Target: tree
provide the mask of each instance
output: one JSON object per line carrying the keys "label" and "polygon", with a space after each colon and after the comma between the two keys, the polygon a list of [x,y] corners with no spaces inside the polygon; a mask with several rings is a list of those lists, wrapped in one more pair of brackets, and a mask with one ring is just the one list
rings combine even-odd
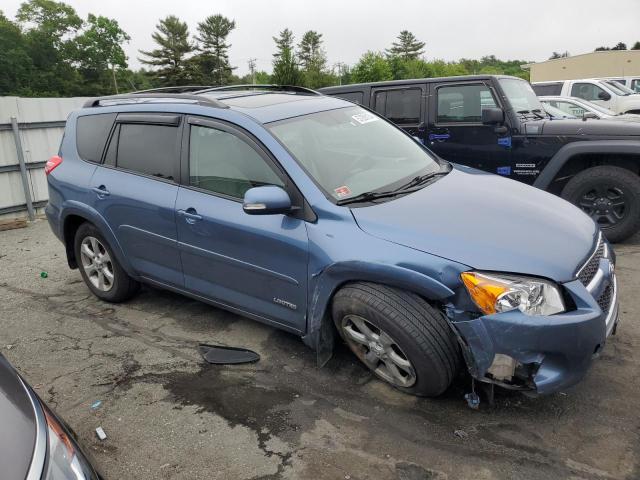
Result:
{"label": "tree", "polygon": [[300,85],[302,82],[302,76],[298,66],[297,59],[294,52],[294,36],[292,31],[285,27],[285,30],[281,31],[278,37],[273,37],[277,50],[273,57],[273,70],[272,81],[277,84],[282,85]]}
{"label": "tree", "polygon": [[631,50],[640,50],[640,41],[638,41],[632,46]]}
{"label": "tree", "polygon": [[392,47],[386,50],[387,55],[390,57],[399,57],[406,60],[419,58],[424,52],[425,43],[418,40],[414,35],[414,34],[406,30],[402,30],[398,36],[398,41],[392,43]]}
{"label": "tree", "polygon": [[193,75],[193,65],[188,55],[195,49],[189,39],[188,25],[176,17],[171,15],[159,21],[156,27],[157,31],[152,34],[152,38],[160,47],[149,52],[140,50],[138,51],[147,58],[138,58],[142,63],[156,68],[153,74],[162,85],[171,86],[188,84]]}
{"label": "tree", "polygon": [[570,56],[569,52],[567,51],[561,53],[554,51],[550,57],[549,58],[550,60],[555,59],[565,58]]}
{"label": "tree", "polygon": [[30,79],[33,67],[31,59],[28,53],[26,41],[24,36],[20,28],[12,22],[0,11],[0,43],[3,47],[0,51],[0,96],[5,95],[18,95],[31,93],[29,89]]}
{"label": "tree", "polygon": [[611,50],[611,48],[603,46],[600,46],[595,49],[596,52],[601,51],[607,51]]}
{"label": "tree", "polygon": [[75,49],[73,38],[82,25],[82,21],[73,8],[63,3],[47,0],[30,0],[21,4],[16,15],[17,21],[23,29],[25,37],[27,52],[33,64],[34,74],[30,80],[30,87],[34,93],[45,95],[74,95],[79,93],[77,86],[81,83],[80,75],[72,64]]}
{"label": "tree", "polygon": [[322,47],[322,34],[312,30],[304,34],[301,41],[298,45],[298,59],[301,66],[305,86],[312,88],[318,88],[330,84],[328,77],[326,55]]}
{"label": "tree", "polygon": [[130,40],[129,35],[120,28],[117,21],[106,17],[88,14],[87,27],[74,41],[77,49],[76,56],[77,63],[83,72],[85,79],[99,82],[106,72],[110,71],[113,84],[113,91],[118,94],[118,88],[115,71],[117,67],[127,69],[127,57],[121,46]]}
{"label": "tree", "polygon": [[351,71],[351,78],[353,82],[358,83],[382,81],[387,80],[391,80],[393,77],[392,71],[388,61],[382,53],[369,51],[360,58],[358,62]]}
{"label": "tree", "polygon": [[624,42],[620,42],[615,45],[617,46],[612,47],[611,50],[627,50],[627,46]]}
{"label": "tree", "polygon": [[219,85],[228,85],[233,69],[230,64],[228,56],[228,51],[230,44],[226,43],[227,37],[236,27],[235,21],[219,14],[209,16],[202,22],[198,24],[198,29],[199,35],[195,39],[202,44],[197,48],[201,52],[194,60],[198,65],[203,75],[205,83],[213,83]]}

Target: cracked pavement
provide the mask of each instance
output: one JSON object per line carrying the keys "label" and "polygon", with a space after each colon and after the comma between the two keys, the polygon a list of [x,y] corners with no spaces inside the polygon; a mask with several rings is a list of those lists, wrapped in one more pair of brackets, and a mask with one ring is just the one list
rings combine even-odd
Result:
{"label": "cracked pavement", "polygon": [[[497,391],[495,408],[483,404],[478,412],[467,408],[462,396],[470,386],[463,374],[441,399],[420,399],[401,394],[372,377],[343,347],[324,370],[315,367],[315,355],[292,335],[178,295],[146,287],[131,301],[117,305],[105,304],[90,294],[77,271],[68,270],[63,247],[42,220],[26,228],[0,233],[0,350],[38,392],[74,429],[106,479],[391,479],[402,480],[447,479],[640,479],[640,385],[637,374],[640,364],[640,303],[636,293],[640,285],[640,237],[616,247],[621,300],[621,325],[581,384],[555,395],[534,400],[513,392]],[[223,367],[204,364],[197,349],[199,343],[214,343],[248,347],[262,355],[259,363]],[[100,442],[94,432],[101,425],[108,437]],[[99,399],[103,403],[94,411],[90,406]]]}

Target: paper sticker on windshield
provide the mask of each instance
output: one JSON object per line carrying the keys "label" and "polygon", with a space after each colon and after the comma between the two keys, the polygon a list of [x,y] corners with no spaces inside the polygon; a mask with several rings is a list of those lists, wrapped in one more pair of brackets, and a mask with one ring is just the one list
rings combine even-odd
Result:
{"label": "paper sticker on windshield", "polygon": [[335,193],[338,198],[342,198],[347,196],[351,194],[351,191],[349,187],[345,186],[342,186],[335,189],[334,190]]}
{"label": "paper sticker on windshield", "polygon": [[379,119],[374,115],[368,112],[364,112],[362,113],[351,116],[353,117],[351,118],[360,124],[364,124],[376,121]]}

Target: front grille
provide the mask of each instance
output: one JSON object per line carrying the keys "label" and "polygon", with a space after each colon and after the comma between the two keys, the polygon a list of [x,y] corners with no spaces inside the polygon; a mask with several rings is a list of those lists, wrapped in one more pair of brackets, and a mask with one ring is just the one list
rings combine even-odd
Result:
{"label": "front grille", "polygon": [[592,256],[582,268],[578,274],[578,278],[582,283],[585,287],[588,286],[598,270],[600,261],[603,257],[605,252],[605,245],[601,238],[598,245],[596,250]]}
{"label": "front grille", "polygon": [[611,304],[612,299],[613,295],[613,285],[608,285],[600,297],[597,302],[599,306],[603,312],[607,313]]}

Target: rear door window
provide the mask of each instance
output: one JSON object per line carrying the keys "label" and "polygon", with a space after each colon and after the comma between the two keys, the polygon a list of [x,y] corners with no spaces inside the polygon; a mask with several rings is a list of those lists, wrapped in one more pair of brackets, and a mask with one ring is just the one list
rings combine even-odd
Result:
{"label": "rear door window", "polygon": [[437,89],[437,123],[481,123],[482,117],[482,110],[486,108],[495,108],[497,104],[491,91],[485,84],[467,84],[463,85],[442,86]]}
{"label": "rear door window", "polygon": [[[179,168],[179,135],[180,129],[175,126],[140,124],[133,124],[121,123],[118,137],[112,139],[112,143],[117,140],[117,150],[116,167],[122,169],[163,179],[173,181],[177,179]],[[107,156],[112,153],[109,151]]]}
{"label": "rear door window", "polygon": [[562,83],[555,83],[551,84],[533,84],[532,87],[537,96],[556,96],[561,94],[562,88]]}
{"label": "rear door window", "polygon": [[379,113],[398,125],[416,124],[420,123],[422,100],[422,90],[419,88],[407,88],[405,89],[398,89],[382,91],[376,91],[374,99],[375,111]]}
{"label": "rear door window", "polygon": [[110,114],[105,114],[87,115],[78,117],[76,123],[76,140],[78,153],[81,159],[91,162],[100,163],[103,151],[116,116],[115,112]]}

